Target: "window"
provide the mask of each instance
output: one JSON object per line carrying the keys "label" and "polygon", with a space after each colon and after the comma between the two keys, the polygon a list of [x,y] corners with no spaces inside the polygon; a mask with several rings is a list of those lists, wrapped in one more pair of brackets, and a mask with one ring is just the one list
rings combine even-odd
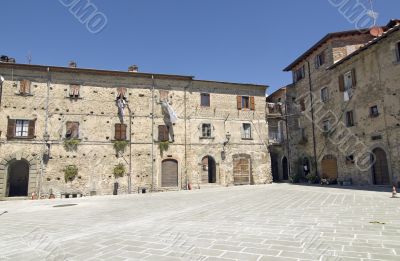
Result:
{"label": "window", "polygon": [[117,87],[117,101],[118,99],[122,99],[126,100],[127,98],[126,94],[127,90],[127,89],[123,87],[119,87],[118,89]]}
{"label": "window", "polygon": [[169,141],[169,130],[168,126],[164,125],[159,125],[158,128],[158,139],[160,142]]}
{"label": "window", "polygon": [[354,126],[354,118],[353,111],[350,111],[346,112],[346,125],[347,127],[351,127]]}
{"label": "window", "polygon": [[239,110],[246,109],[255,110],[255,97],[253,96],[237,96],[237,109]]}
{"label": "window", "polygon": [[399,42],[397,43],[396,44],[396,57],[397,55],[396,59],[397,57],[397,62],[400,62],[400,42]]}
{"label": "window", "polygon": [[354,68],[353,70],[349,71],[344,74],[339,76],[339,88],[340,92],[345,92],[350,90],[356,86],[356,72]]}
{"label": "window", "polygon": [[160,97],[160,101],[168,101],[168,99],[169,91],[164,90],[160,90],[159,93]]}
{"label": "window", "polygon": [[299,102],[300,106],[300,109],[302,112],[306,110],[305,100],[303,97]]}
{"label": "window", "polygon": [[321,99],[323,102],[327,102],[329,99],[329,92],[327,87],[323,88],[321,90]]}
{"label": "window", "polygon": [[20,82],[20,86],[19,93],[23,95],[25,95],[30,94],[31,82],[28,80],[21,80]]}
{"label": "window", "polygon": [[28,137],[29,123],[29,121],[27,120],[16,120],[16,124],[15,137]]}
{"label": "window", "polygon": [[243,123],[242,128],[242,139],[252,139],[251,130],[251,124],[249,123]]}
{"label": "window", "polygon": [[381,140],[382,139],[382,135],[373,135],[371,138],[371,140],[376,141],[377,140]]}
{"label": "window", "polygon": [[330,120],[324,120],[323,123],[323,131],[325,132],[329,132],[331,128]]}
{"label": "window", "polygon": [[115,140],[120,141],[126,140],[127,139],[126,134],[127,126],[126,124],[122,124],[119,123],[115,124]]}
{"label": "window", "polygon": [[66,122],[66,139],[75,139],[79,138],[79,122]]}
{"label": "window", "polygon": [[370,116],[373,117],[378,117],[379,115],[379,113],[378,106],[374,106],[370,107]]}
{"label": "window", "polygon": [[70,86],[69,97],[72,98],[79,98],[80,89],[80,85],[75,84],[71,84]]}
{"label": "window", "polygon": [[7,134],[8,135],[6,135],[8,139],[17,138],[25,138],[32,139],[34,138],[35,130],[35,126],[36,120],[32,120],[12,119],[8,119]]}
{"label": "window", "polygon": [[346,156],[346,164],[354,164],[355,163],[354,159],[354,155],[348,155],[350,156]]}
{"label": "window", "polygon": [[315,57],[315,68],[317,69],[322,66],[325,62],[325,53],[323,52],[319,54]]}
{"label": "window", "polygon": [[293,75],[294,79],[294,82],[297,82],[304,78],[305,78],[305,66],[303,65],[302,67],[295,71],[294,71]]}
{"label": "window", "polygon": [[201,106],[206,107],[210,107],[210,94],[206,93],[201,93]]}
{"label": "window", "polygon": [[212,125],[210,124],[202,124],[201,128],[202,132],[202,138],[211,138],[212,136]]}

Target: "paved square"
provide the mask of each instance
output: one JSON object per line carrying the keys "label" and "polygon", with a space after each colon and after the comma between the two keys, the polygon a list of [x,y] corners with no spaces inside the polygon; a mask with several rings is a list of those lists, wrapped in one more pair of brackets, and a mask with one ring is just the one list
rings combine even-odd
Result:
{"label": "paved square", "polygon": [[[235,187],[164,193],[133,195],[35,201],[10,201],[0,202],[0,215],[4,210],[9,212],[0,216],[0,260],[167,260],[351,260],[400,260],[400,199],[392,199],[390,193],[325,187],[314,187],[283,184]],[[61,204],[78,204],[73,206],[53,207]]]}

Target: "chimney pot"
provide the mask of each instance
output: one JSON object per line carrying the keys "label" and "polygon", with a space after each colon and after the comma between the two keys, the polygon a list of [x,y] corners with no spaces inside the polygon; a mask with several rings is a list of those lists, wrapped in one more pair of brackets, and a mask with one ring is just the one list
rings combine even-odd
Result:
{"label": "chimney pot", "polygon": [[137,65],[133,65],[129,67],[128,70],[130,72],[138,72],[139,68]]}
{"label": "chimney pot", "polygon": [[74,61],[70,61],[69,63],[69,67],[72,68],[77,68],[77,63]]}

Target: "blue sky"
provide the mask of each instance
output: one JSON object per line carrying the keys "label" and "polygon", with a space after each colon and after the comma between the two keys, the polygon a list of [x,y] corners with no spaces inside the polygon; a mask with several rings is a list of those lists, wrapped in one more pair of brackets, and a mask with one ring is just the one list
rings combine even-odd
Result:
{"label": "blue sky", "polygon": [[[107,26],[99,33],[93,34],[88,31],[85,24],[81,24],[58,0],[43,0],[39,1],[21,0],[2,0],[0,20],[2,33],[1,38],[0,53],[15,57],[19,63],[27,63],[27,57],[30,52],[33,64],[40,64],[66,66],[70,60],[75,60],[79,67],[118,70],[127,70],[129,65],[138,64],[141,72],[148,72],[187,75],[192,75],[199,79],[266,84],[270,85],[269,93],[279,87],[291,82],[291,75],[281,70],[328,32],[354,29],[354,25],[348,22],[328,0],[309,0],[305,1],[291,0],[159,0],[90,0],[107,18]],[[400,0],[374,0],[375,11],[379,13],[378,24],[386,24],[390,18],[400,18]],[[359,0],[367,4],[369,0]]]}

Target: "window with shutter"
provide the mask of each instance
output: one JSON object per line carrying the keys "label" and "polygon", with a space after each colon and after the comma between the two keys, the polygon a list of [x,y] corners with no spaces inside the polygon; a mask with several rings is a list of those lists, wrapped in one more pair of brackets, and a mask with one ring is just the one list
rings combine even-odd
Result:
{"label": "window with shutter", "polygon": [[72,98],[79,98],[80,92],[80,85],[75,84],[71,84],[70,87],[69,97]]}
{"label": "window with shutter", "polygon": [[241,104],[242,109],[250,109],[250,97],[246,96],[242,96],[242,106]]}
{"label": "window with shutter", "polygon": [[354,116],[353,111],[350,111],[346,112],[346,125],[347,127],[351,127],[354,126]]}
{"label": "window with shutter", "polygon": [[160,142],[169,141],[169,131],[167,126],[165,125],[159,125],[158,128],[158,139]]}
{"label": "window with shutter", "polygon": [[79,138],[79,122],[66,122],[66,138],[69,139],[75,139]]}
{"label": "window with shutter", "polygon": [[255,110],[255,98],[256,97],[252,96],[250,98],[250,108],[251,110]]}
{"label": "window with shutter", "polygon": [[126,95],[127,89],[128,88],[121,87],[117,88],[117,100],[120,99],[124,99],[126,100],[127,99]]}
{"label": "window with shutter", "polygon": [[242,139],[252,139],[251,130],[251,124],[249,123],[243,123],[242,128]]}
{"label": "window with shutter", "polygon": [[323,52],[319,54],[315,57],[315,68],[317,69],[322,66],[325,62],[325,52]]}
{"label": "window with shutter", "polygon": [[340,75],[339,78],[339,90],[340,92],[344,92],[345,90],[344,79],[344,75]]}
{"label": "window with shutter", "polygon": [[21,80],[20,83],[20,91],[19,89],[20,94],[21,94],[25,95],[30,94],[30,90],[31,82],[28,80]]}
{"label": "window with shutter", "polygon": [[115,124],[115,140],[126,140],[127,138],[126,132],[127,128],[127,126],[126,124],[122,124],[119,123]]}
{"label": "window with shutter", "polygon": [[355,69],[352,69],[351,73],[352,77],[352,88],[355,88],[357,84],[356,71]]}
{"label": "window with shutter", "polygon": [[28,130],[28,137],[29,139],[33,139],[35,136],[35,126],[36,120],[31,120],[29,121]]}
{"label": "window with shutter", "polygon": [[210,94],[208,93],[201,93],[201,106],[204,107],[210,107]]}
{"label": "window with shutter", "polygon": [[200,137],[205,138],[211,138],[212,136],[212,125],[208,123],[206,124],[202,124],[201,128],[202,130],[202,136]]}

